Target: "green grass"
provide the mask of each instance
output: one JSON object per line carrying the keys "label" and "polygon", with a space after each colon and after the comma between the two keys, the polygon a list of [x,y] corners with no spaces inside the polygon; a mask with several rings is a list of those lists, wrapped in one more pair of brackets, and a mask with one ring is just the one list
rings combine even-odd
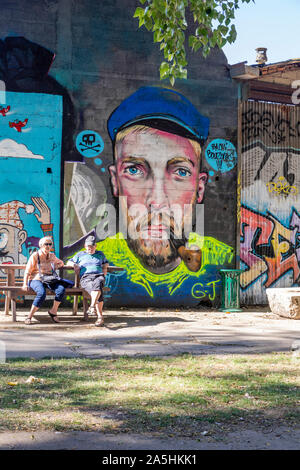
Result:
{"label": "green grass", "polygon": [[[244,421],[263,426],[266,420],[270,423],[292,423],[299,420],[300,388],[299,368],[300,358],[294,357],[289,353],[274,353],[262,355],[198,356],[187,355],[165,358],[146,357],[142,358],[123,357],[106,360],[95,360],[85,358],[32,360],[14,359],[0,365],[0,430],[34,430],[49,429],[62,431],[81,430],[112,432],[152,432],[194,436],[205,423],[231,425]],[[30,375],[44,380],[31,384],[25,383]],[[13,387],[8,382],[18,382]]]}

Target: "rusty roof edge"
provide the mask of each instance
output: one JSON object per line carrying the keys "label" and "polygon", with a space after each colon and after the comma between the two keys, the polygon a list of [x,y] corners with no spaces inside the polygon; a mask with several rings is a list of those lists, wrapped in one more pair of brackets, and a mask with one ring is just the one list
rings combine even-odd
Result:
{"label": "rusty roof edge", "polygon": [[263,75],[275,73],[279,71],[295,69],[300,67],[300,58],[298,59],[291,59],[284,61],[268,64],[261,65],[259,64],[245,65],[248,61],[240,62],[235,64],[229,65],[231,71],[233,71],[232,78],[234,78],[234,71],[243,67],[247,68],[247,73],[248,75],[250,70],[259,70],[259,75]]}

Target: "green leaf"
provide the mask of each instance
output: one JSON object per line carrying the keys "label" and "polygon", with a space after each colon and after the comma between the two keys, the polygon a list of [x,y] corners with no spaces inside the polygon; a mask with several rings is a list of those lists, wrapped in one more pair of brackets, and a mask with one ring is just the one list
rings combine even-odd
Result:
{"label": "green leaf", "polygon": [[139,0],[140,5],[145,5],[145,8],[137,7],[133,16],[139,19],[139,27],[144,26],[153,32],[153,41],[156,43],[162,43],[159,46],[165,58],[160,67],[160,75],[161,79],[169,78],[173,87],[176,78],[187,78],[187,70],[182,68],[187,66],[185,47],[185,30],[189,26],[186,18],[186,14],[189,9],[191,15],[187,15],[188,20],[195,22],[195,35],[190,35],[188,38],[189,47],[194,51],[201,49],[202,57],[207,57],[213,47],[222,47],[227,43],[233,43],[236,39],[237,33],[234,25],[235,11],[242,4],[248,4],[255,0],[150,0]]}
{"label": "green leaf", "polygon": [[143,16],[144,16],[144,9],[140,8],[142,7],[137,7],[134,13],[133,17],[136,18],[134,17],[139,17],[139,18]]}
{"label": "green leaf", "polygon": [[195,52],[199,51],[197,50],[200,49],[202,45],[201,44],[199,41],[195,46],[194,49]]}
{"label": "green leaf", "polygon": [[145,17],[144,23],[146,28],[150,31],[152,27],[153,23],[151,18],[147,17]]}
{"label": "green leaf", "polygon": [[162,62],[160,66],[160,73],[161,75],[165,75],[169,73],[170,66],[169,65],[167,62]]}
{"label": "green leaf", "polygon": [[188,40],[189,46],[190,47],[193,49],[194,48],[196,43],[197,43],[197,38],[194,36],[190,35]]}
{"label": "green leaf", "polygon": [[161,42],[163,40],[163,36],[159,30],[157,31],[155,31],[154,34],[154,42]]}

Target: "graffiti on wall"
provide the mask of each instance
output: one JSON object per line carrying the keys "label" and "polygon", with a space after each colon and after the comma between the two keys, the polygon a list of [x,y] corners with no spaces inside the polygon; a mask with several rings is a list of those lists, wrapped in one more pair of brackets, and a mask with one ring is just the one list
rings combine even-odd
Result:
{"label": "graffiti on wall", "polygon": [[266,301],[265,288],[277,286],[285,287],[296,285],[299,281],[300,270],[299,243],[299,209],[300,165],[300,121],[296,110],[288,110],[284,107],[262,103],[256,104],[250,103],[244,103],[242,127],[243,134],[242,169],[241,178],[240,251],[241,267],[246,270],[240,276],[242,292],[242,299],[262,303]]}
{"label": "graffiti on wall", "polygon": [[[65,259],[81,249],[85,237],[92,233],[99,237],[98,248],[103,250],[110,262],[124,268],[123,272],[111,273],[107,276],[112,302],[119,301],[122,305],[136,302],[144,304],[150,299],[157,305],[196,305],[204,299],[214,301],[220,288],[218,268],[233,261],[233,248],[212,237],[204,236],[204,228],[197,221],[198,208],[203,206],[208,175],[201,167],[210,122],[181,94],[168,89],[149,87],[142,88],[122,102],[108,119],[108,132],[113,144],[113,160],[109,168],[103,137],[89,126],[74,139],[72,134],[76,127],[72,102],[68,93],[48,72],[54,59],[54,53],[21,37],[9,37],[0,42],[0,80],[5,81],[7,92],[0,109],[0,143],[1,191],[0,208],[2,231],[0,235],[1,253],[5,262],[24,262],[37,247],[39,238],[44,235],[53,235],[57,256],[60,243],[59,228],[62,221],[64,230],[63,241]],[[217,143],[212,153],[216,171],[229,171],[236,163],[235,154],[230,142],[224,140]],[[64,175],[65,193],[63,219],[60,205],[61,159],[66,162]],[[112,234],[108,229],[111,212],[108,204],[114,200],[116,212],[112,217],[119,227]],[[22,177],[17,180],[14,176],[17,171]],[[58,66],[56,76],[61,73]]]}
{"label": "graffiti on wall", "polygon": [[[86,130],[79,133],[76,139],[76,148],[80,154],[87,158],[93,158],[98,156],[104,149],[104,143],[102,138],[97,132],[90,130]],[[99,158],[95,161],[99,164]]]}
{"label": "graffiti on wall", "polygon": [[[60,205],[61,127],[62,110],[61,97],[41,94],[33,94],[6,92],[6,100],[9,104],[6,108],[5,116],[0,116],[0,178],[1,186],[0,211],[0,263],[25,263],[32,252],[38,248],[38,241],[42,236],[49,235],[53,237],[57,254],[59,247]],[[19,126],[18,122],[25,124]]]}
{"label": "graffiti on wall", "polygon": [[242,116],[242,132],[245,140],[251,141],[259,139],[263,141],[268,140],[273,144],[278,144],[287,143],[292,146],[290,139],[299,139],[300,135],[300,120],[294,120],[290,111],[290,107],[285,106],[280,108],[280,112],[276,109],[255,109],[252,107],[244,112]]}
{"label": "graffiti on wall", "polygon": [[299,280],[300,272],[300,218],[298,213],[294,207],[290,215],[288,226],[283,225],[273,214],[268,212],[266,215],[258,214],[246,207],[242,207],[241,212],[241,236],[240,253],[241,259],[247,268],[240,278],[242,288],[247,288],[261,276],[266,273],[264,284],[265,288],[270,287],[288,272],[292,275],[292,282],[295,283]]}
{"label": "graffiti on wall", "polygon": [[[121,229],[105,237],[99,227],[86,223],[81,233],[83,238],[93,230],[103,240],[98,242],[98,249],[103,251],[110,263],[124,268],[123,275],[109,275],[110,296],[115,291],[114,303],[143,303],[151,301],[160,305],[197,305],[202,298],[214,300],[220,287],[216,268],[233,261],[233,248],[211,237],[204,237],[204,228],[195,233],[197,206],[203,204],[207,174],[201,170],[202,149],[208,133],[209,121],[181,94],[168,89],[152,87],[143,87],[124,100],[113,112],[108,120],[108,131],[113,144],[113,163],[109,166],[110,182],[118,213],[114,220],[118,220]],[[75,194],[81,194],[75,187],[79,184],[78,175],[73,176],[70,193],[74,209],[79,217],[82,204],[86,204],[87,198],[81,202],[75,200]],[[66,247],[64,254],[69,255],[75,252],[75,244]]]}
{"label": "graffiti on wall", "polygon": [[284,176],[280,176],[277,182],[273,181],[266,183],[266,187],[267,186],[270,193],[274,192],[274,194],[278,195],[278,196],[282,194],[285,195],[294,194],[298,194],[298,188],[294,185],[291,186],[289,183],[287,183]]}
{"label": "graffiti on wall", "polygon": [[206,160],[209,164],[215,171],[219,171],[223,173],[229,171],[233,169],[237,162],[237,153],[234,145],[229,141],[222,139],[214,139],[207,147],[205,153]]}

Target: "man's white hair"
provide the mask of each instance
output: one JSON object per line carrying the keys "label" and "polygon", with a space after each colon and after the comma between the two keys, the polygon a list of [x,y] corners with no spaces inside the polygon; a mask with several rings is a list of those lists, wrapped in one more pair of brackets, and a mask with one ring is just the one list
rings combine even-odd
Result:
{"label": "man's white hair", "polygon": [[47,236],[42,238],[39,240],[39,246],[40,248],[44,245],[47,240],[51,241],[53,243],[52,237],[51,236]]}

